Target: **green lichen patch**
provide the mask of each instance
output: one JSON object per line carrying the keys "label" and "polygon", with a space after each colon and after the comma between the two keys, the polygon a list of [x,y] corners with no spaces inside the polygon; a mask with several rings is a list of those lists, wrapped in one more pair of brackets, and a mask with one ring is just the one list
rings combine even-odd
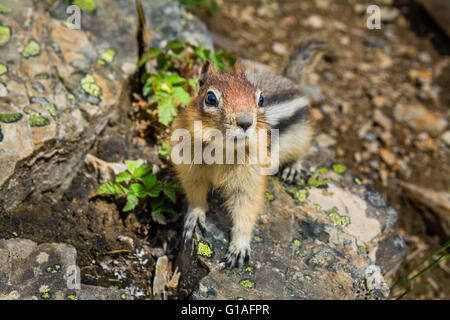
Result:
{"label": "green lichen patch", "polygon": [[358,251],[361,255],[362,254],[366,253],[366,250],[364,246],[360,246],[358,247]]}
{"label": "green lichen patch", "polygon": [[95,80],[93,76],[89,74],[87,74],[81,81],[81,86],[84,91],[90,95],[98,98],[101,94],[101,89],[95,82]]}
{"label": "green lichen patch", "polygon": [[48,273],[52,273],[54,271],[52,266],[48,266],[46,269],[47,274]]}
{"label": "green lichen patch", "polygon": [[67,300],[77,300],[77,298],[76,294],[67,294],[66,297]]}
{"label": "green lichen patch", "polygon": [[50,120],[48,118],[44,117],[39,113],[35,111],[30,109],[26,109],[25,112],[25,113],[29,115],[29,122],[31,127],[42,127],[46,126],[50,124]]}
{"label": "green lichen patch", "polygon": [[324,174],[328,172],[330,170],[326,167],[319,167],[315,172],[322,174]]}
{"label": "green lichen patch", "polygon": [[342,228],[344,228],[349,225],[351,221],[349,217],[347,216],[343,216],[339,215],[337,207],[332,207],[334,208],[325,212],[326,214],[334,224]]}
{"label": "green lichen patch", "polygon": [[332,167],[333,171],[339,174],[344,174],[348,169],[344,164],[338,163],[336,163],[332,165]]}
{"label": "green lichen patch", "polygon": [[45,108],[49,113],[52,117],[54,119],[56,119],[57,115],[57,111],[54,105],[52,104],[47,104],[45,107]]}
{"label": "green lichen patch", "polygon": [[17,122],[18,121],[22,118],[22,114],[20,113],[7,113],[5,114],[0,114],[0,122],[9,123]]}
{"label": "green lichen patch", "polygon": [[197,249],[197,255],[207,258],[211,258],[213,254],[212,245],[202,241],[199,241]]}
{"label": "green lichen patch", "polygon": [[8,73],[8,69],[7,65],[0,63],[0,76],[4,75]]}
{"label": "green lichen patch", "polygon": [[75,5],[79,7],[82,11],[88,11],[93,12],[96,8],[96,4],[94,0],[75,0],[74,2],[73,0],[73,5]]}
{"label": "green lichen patch", "polygon": [[291,187],[287,189],[287,192],[300,204],[306,203],[308,200],[309,193],[307,189],[292,187]]}
{"label": "green lichen patch", "polygon": [[251,280],[247,279],[244,279],[239,282],[239,284],[243,287],[249,289],[253,289],[255,286],[255,282]]}
{"label": "green lichen patch", "polygon": [[273,194],[266,192],[265,194],[268,201],[273,201],[275,197],[274,196]]}
{"label": "green lichen patch", "polygon": [[47,300],[52,298],[52,296],[50,292],[44,292],[42,293],[41,294],[41,298]]}
{"label": "green lichen patch", "polygon": [[103,62],[112,63],[116,54],[115,50],[111,49],[108,49],[101,55],[101,59]]}
{"label": "green lichen patch", "polygon": [[355,176],[354,181],[357,185],[361,185],[362,183],[362,182],[357,176],[356,178]]}
{"label": "green lichen patch", "polygon": [[41,47],[39,43],[36,40],[32,39],[26,45],[22,53],[22,57],[28,59],[26,58],[34,57],[39,55],[41,51]]}
{"label": "green lichen patch", "polygon": [[61,269],[61,265],[59,264],[55,264],[53,267],[53,269],[57,272],[59,272]]}
{"label": "green lichen patch", "polygon": [[301,246],[301,241],[298,239],[294,239],[293,242],[296,247],[300,248]]}
{"label": "green lichen patch", "polygon": [[65,27],[72,30],[75,29],[76,29],[77,25],[69,22],[66,20],[61,20],[61,24]]}
{"label": "green lichen patch", "polygon": [[263,241],[263,239],[259,236],[255,235],[253,238],[254,242],[257,243],[262,243]]}
{"label": "green lichen patch", "polygon": [[38,73],[40,74],[36,74],[34,77],[35,79],[40,80],[48,80],[50,77],[51,76],[47,73]]}
{"label": "green lichen patch", "polygon": [[12,10],[12,8],[1,3],[0,4],[0,13],[3,14],[10,13]]}
{"label": "green lichen patch", "polygon": [[313,187],[320,188],[326,188],[328,187],[328,183],[332,182],[331,181],[330,179],[318,179],[314,177],[310,177],[307,182],[308,185]]}
{"label": "green lichen patch", "polygon": [[126,300],[127,299],[127,295],[124,293],[123,292],[120,296],[120,297],[122,300]]}
{"label": "green lichen patch", "polygon": [[6,44],[10,41],[11,36],[11,32],[10,27],[6,26],[0,25],[0,47]]}
{"label": "green lichen patch", "polygon": [[305,280],[310,281],[312,280],[312,277],[311,276],[306,274],[307,275],[304,275]]}

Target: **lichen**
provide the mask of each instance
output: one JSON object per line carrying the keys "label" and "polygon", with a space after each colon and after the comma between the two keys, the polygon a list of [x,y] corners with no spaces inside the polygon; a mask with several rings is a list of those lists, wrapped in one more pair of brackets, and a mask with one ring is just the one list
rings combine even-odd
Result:
{"label": "lichen", "polygon": [[366,253],[366,250],[364,246],[359,246],[358,248],[358,252],[362,254]]}
{"label": "lichen", "polygon": [[212,246],[205,242],[200,241],[198,244],[197,251],[197,255],[208,258],[211,258],[213,253]]}
{"label": "lichen", "polygon": [[25,47],[22,53],[22,57],[24,58],[28,58],[32,57],[37,56],[39,55],[41,50],[40,45],[36,40],[30,40]]}
{"label": "lichen", "polygon": [[81,81],[81,85],[84,91],[90,95],[98,98],[101,94],[101,89],[95,82],[95,80],[93,76],[89,74],[87,74]]}
{"label": "lichen", "polygon": [[0,47],[4,45],[10,41],[11,33],[11,31],[9,27],[8,26],[4,26],[0,25]]}
{"label": "lichen", "polygon": [[326,167],[319,167],[316,171],[317,173],[324,174],[328,172],[330,170]]}
{"label": "lichen", "polygon": [[266,194],[265,194],[268,201],[273,201],[274,199],[274,195],[270,193],[266,192]]}
{"label": "lichen", "polygon": [[244,279],[239,282],[241,286],[245,288],[252,289],[255,287],[255,283],[252,281],[248,279]]}
{"label": "lichen", "polygon": [[120,297],[122,300],[126,300],[127,299],[127,295],[124,293],[123,292],[120,296]]}
{"label": "lichen", "polygon": [[40,80],[48,80],[49,78],[49,74],[47,73],[38,73],[40,74],[36,74],[34,77],[35,79]]}
{"label": "lichen", "polygon": [[244,272],[251,273],[254,271],[254,268],[250,266],[249,266],[245,268],[244,271]]}
{"label": "lichen", "polygon": [[44,117],[39,113],[33,110],[28,109],[24,111],[26,112],[25,113],[29,115],[29,122],[32,128],[33,127],[43,127],[49,125],[50,121],[50,120]]}
{"label": "lichen", "polygon": [[50,299],[51,297],[51,293],[49,292],[44,292],[41,294],[41,298],[44,299]]}
{"label": "lichen", "polygon": [[112,49],[108,49],[108,50],[104,52],[101,56],[101,59],[106,62],[108,63],[112,63],[116,54],[116,52]]}
{"label": "lichen", "polygon": [[332,167],[333,171],[339,174],[343,174],[344,173],[348,170],[346,166],[344,164],[338,163],[336,163],[332,165]]}
{"label": "lichen", "polygon": [[9,123],[17,122],[18,121],[22,118],[22,114],[20,113],[8,113],[6,114],[0,114],[0,122]]}
{"label": "lichen", "polygon": [[362,181],[357,177],[355,177],[354,181],[357,185],[361,185],[362,183]]}
{"label": "lichen", "polygon": [[79,7],[82,11],[88,11],[93,12],[96,8],[96,4],[94,0],[75,0],[74,2],[73,0],[73,5],[75,5]]}
{"label": "lichen", "polygon": [[0,63],[0,76],[5,75],[3,74],[7,74],[8,70],[8,69],[7,65]]}
{"label": "lichen", "polygon": [[253,239],[255,241],[253,242],[259,243],[263,242],[263,239],[259,236],[255,235]]}
{"label": "lichen", "polygon": [[310,177],[307,182],[308,185],[318,188],[326,188],[331,181],[330,179],[322,179],[324,180],[313,178],[315,177]]}
{"label": "lichen", "polygon": [[332,207],[334,208],[325,212],[326,214],[334,224],[342,228],[344,228],[351,223],[350,218],[347,216],[343,216],[339,215],[337,207]]}
{"label": "lichen", "polygon": [[56,264],[53,266],[54,270],[56,270],[57,272],[61,269],[61,265],[60,264]]}
{"label": "lichen", "polygon": [[0,13],[4,14],[6,13],[10,13],[12,10],[12,8],[3,4],[0,3]]}
{"label": "lichen", "polygon": [[52,118],[56,119],[57,115],[57,111],[54,105],[50,104],[47,104],[45,107],[45,109],[49,112],[52,117]]}
{"label": "lichen", "polygon": [[300,204],[302,204],[308,201],[308,196],[309,194],[307,189],[298,188],[294,187],[292,187],[287,190]]}
{"label": "lichen", "polygon": [[311,281],[312,279],[312,277],[308,275],[304,275],[304,277],[307,281]]}
{"label": "lichen", "polygon": [[72,30],[72,29],[76,29],[76,26],[78,25],[69,22],[66,20],[61,20],[61,24],[65,27]]}
{"label": "lichen", "polygon": [[69,300],[77,300],[77,296],[74,294],[70,294],[65,297]]}
{"label": "lichen", "polygon": [[301,241],[298,239],[294,239],[293,242],[299,249],[301,246]]}

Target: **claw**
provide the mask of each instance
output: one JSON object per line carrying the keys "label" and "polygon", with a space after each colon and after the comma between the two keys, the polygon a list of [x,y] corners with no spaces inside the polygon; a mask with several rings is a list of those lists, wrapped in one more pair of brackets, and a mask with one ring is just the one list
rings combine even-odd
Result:
{"label": "claw", "polygon": [[250,257],[250,248],[246,248],[240,251],[234,252],[230,252],[230,250],[222,261],[223,264],[224,262],[224,268],[228,268],[232,269],[234,267],[238,267],[238,268],[242,267],[245,263],[249,261]]}
{"label": "claw", "polygon": [[193,214],[188,214],[184,225],[183,238],[183,242],[185,246],[189,240],[190,241],[197,227],[200,232],[202,236],[204,236],[207,230],[205,221],[197,215]]}
{"label": "claw", "polygon": [[292,183],[297,181],[301,178],[302,174],[306,173],[306,171],[303,167],[300,160],[299,160],[285,167],[283,170],[281,178],[282,180],[288,183]]}

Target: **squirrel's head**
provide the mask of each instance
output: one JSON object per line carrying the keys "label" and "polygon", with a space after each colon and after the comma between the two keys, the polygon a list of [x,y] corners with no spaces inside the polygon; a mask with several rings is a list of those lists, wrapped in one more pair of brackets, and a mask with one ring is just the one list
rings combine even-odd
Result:
{"label": "squirrel's head", "polygon": [[239,141],[256,133],[258,129],[266,129],[263,111],[264,99],[260,90],[255,87],[246,77],[244,68],[239,61],[237,62],[232,73],[222,73],[217,70],[213,62],[208,60],[201,67],[196,93],[193,98],[190,105],[198,115],[199,120],[203,120],[203,129],[218,129],[228,137],[235,138]]}

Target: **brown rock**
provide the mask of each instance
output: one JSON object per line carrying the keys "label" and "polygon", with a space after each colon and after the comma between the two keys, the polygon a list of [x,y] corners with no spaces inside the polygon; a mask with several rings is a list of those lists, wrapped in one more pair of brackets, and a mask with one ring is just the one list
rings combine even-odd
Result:
{"label": "brown rock", "polygon": [[390,151],[388,149],[382,148],[381,148],[379,152],[381,157],[385,163],[386,162],[388,165],[393,166],[396,162],[396,158],[394,154]]}
{"label": "brown rock", "polygon": [[397,121],[407,124],[410,128],[417,132],[425,131],[433,135],[437,135],[444,131],[447,126],[447,121],[443,118],[438,116],[429,110],[424,106],[420,104],[412,104],[408,105],[398,104],[394,110],[394,116]]}

